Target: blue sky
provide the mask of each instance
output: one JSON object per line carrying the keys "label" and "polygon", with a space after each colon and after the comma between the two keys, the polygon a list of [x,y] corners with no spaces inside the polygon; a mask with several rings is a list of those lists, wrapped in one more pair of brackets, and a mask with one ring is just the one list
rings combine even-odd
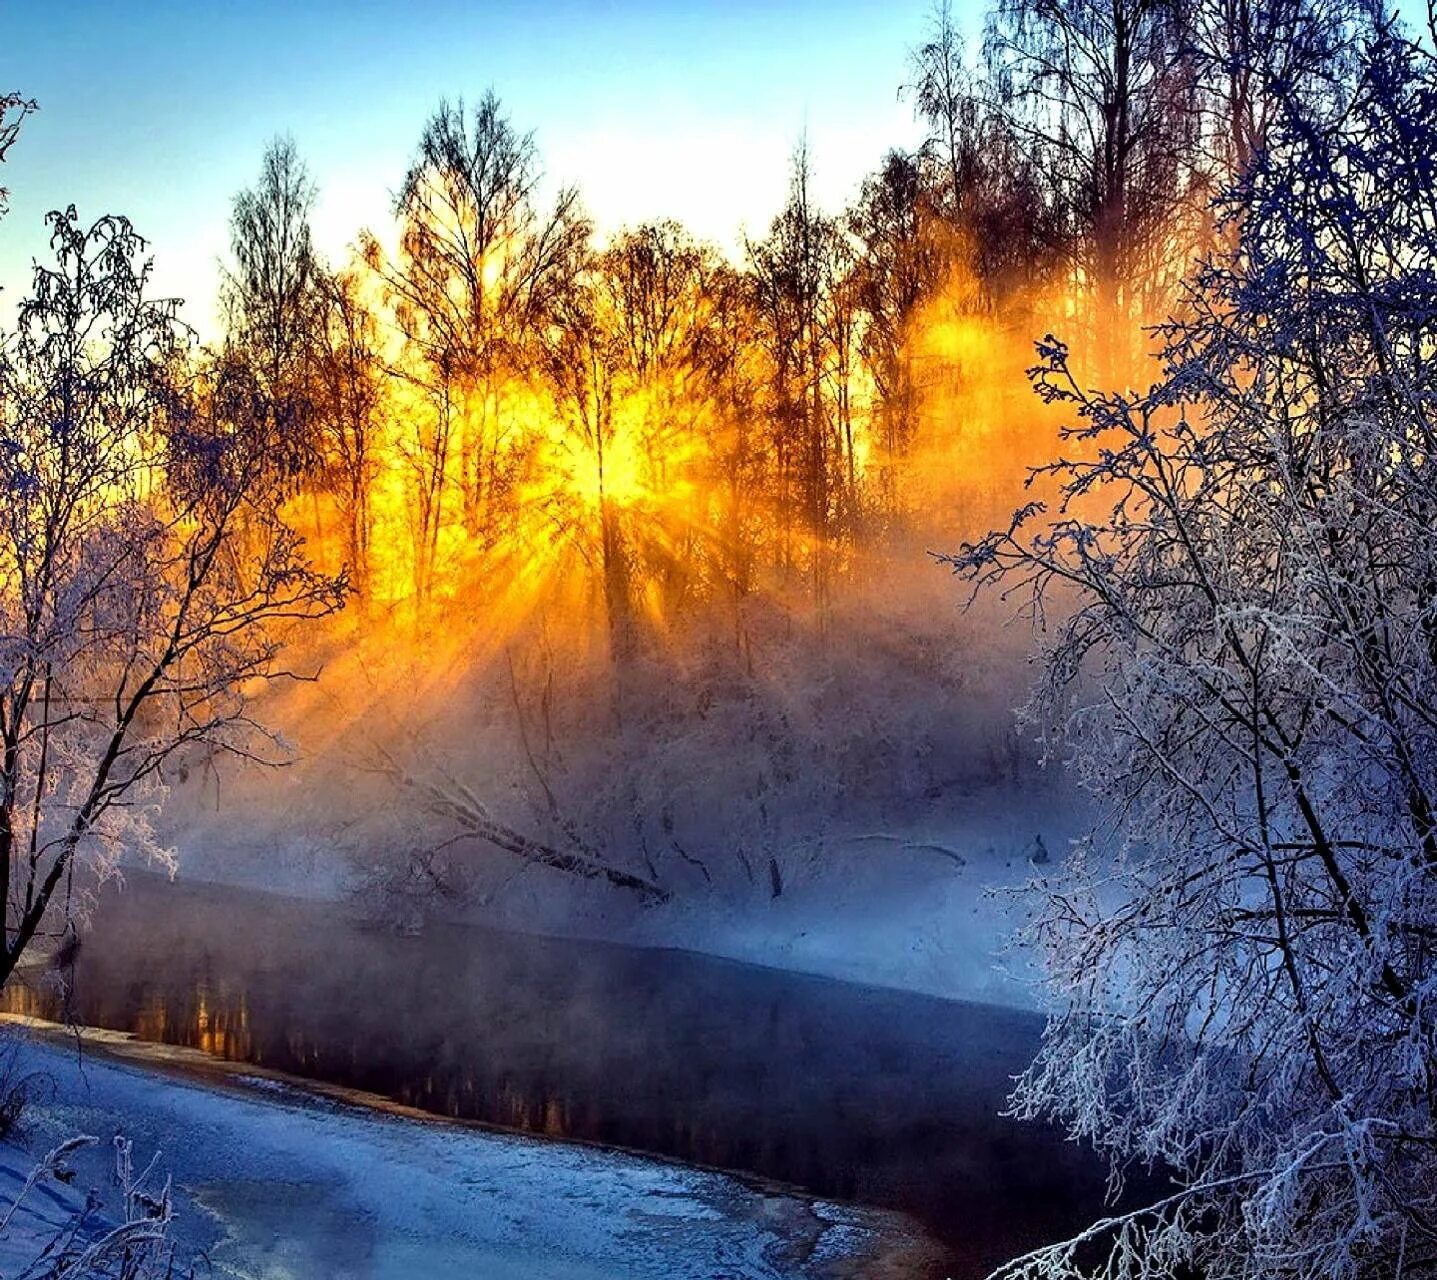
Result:
{"label": "blue sky", "polygon": [[[73,200],[83,214],[123,211],[154,244],[157,285],[189,300],[188,318],[208,330],[231,197],[253,179],[265,142],[280,131],[292,133],[322,191],[314,225],[322,248],[339,257],[361,226],[381,226],[424,120],[442,95],[476,97],[492,85],[519,127],[534,130],[550,180],[576,182],[601,229],[668,215],[726,247],[737,243],[741,227],[760,231],[782,202],[788,154],[807,129],[821,198],[834,206],[847,198],[888,146],[917,140],[910,105],[898,98],[908,50],[924,34],[929,0],[807,0],[662,3],[392,0],[254,0],[250,3],[51,4],[49,0],[0,0],[0,82],[40,99],[41,107],[4,169],[13,209],[0,228],[0,281],[9,305],[25,286],[30,259],[44,250],[43,213]],[[959,0],[956,15],[976,30],[978,4]]]}

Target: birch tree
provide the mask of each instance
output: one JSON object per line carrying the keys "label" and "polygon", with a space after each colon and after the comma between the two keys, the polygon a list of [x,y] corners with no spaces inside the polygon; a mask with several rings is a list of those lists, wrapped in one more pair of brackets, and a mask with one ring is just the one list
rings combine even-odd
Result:
{"label": "birch tree", "polygon": [[0,353],[0,980],[6,980],[37,936],[73,926],[80,871],[106,872],[124,855],[168,860],[153,821],[164,798],[166,769],[196,750],[217,751],[278,764],[284,745],[256,723],[252,702],[255,689],[284,674],[280,629],[340,608],[346,583],[313,573],[293,532],[278,519],[268,477],[270,440],[265,432],[237,433],[218,425],[188,373],[189,337],[173,302],[151,298],[144,243],[124,218],[106,217],[86,226],[72,209],[50,215],[52,264],[36,266],[33,289]]}

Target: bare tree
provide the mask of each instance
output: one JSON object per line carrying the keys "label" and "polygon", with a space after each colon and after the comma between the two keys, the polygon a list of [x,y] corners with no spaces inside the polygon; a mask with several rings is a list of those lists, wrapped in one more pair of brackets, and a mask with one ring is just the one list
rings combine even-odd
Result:
{"label": "bare tree", "polygon": [[1068,241],[1078,282],[1093,291],[1098,369],[1107,383],[1124,374],[1134,324],[1166,305],[1173,257],[1179,276],[1186,261],[1167,251],[1176,220],[1190,208],[1198,122],[1189,7],[1173,0],[1002,0],[990,14],[984,52],[994,93],[1012,127],[1038,152],[1068,226]]}
{"label": "bare tree", "polygon": [[1059,511],[1036,504],[953,560],[970,579],[1016,590],[1048,633],[1046,675],[1032,710],[1103,803],[1109,820],[1050,885],[1037,931],[1062,1005],[1013,1101],[1020,1115],[1054,1114],[1122,1161],[1162,1162],[1179,1181],[1169,1198],[1018,1260],[1002,1271],[1012,1277],[1418,1277],[1437,1267],[1437,652],[1437,390],[1429,354],[1437,334],[1437,198],[1434,55],[1383,34],[1338,125],[1286,94],[1251,171],[1225,209],[1234,224],[1230,247],[1203,269],[1164,336],[1166,377],[1142,395],[1085,392],[1055,338],[1043,342],[1034,380],[1044,398],[1074,411],[1063,460],[1041,470],[1063,492]]}
{"label": "bare tree", "polygon": [[769,366],[767,407],[781,527],[780,555],[783,570],[804,567],[810,574],[815,601],[821,607],[827,583],[828,538],[833,507],[833,446],[825,373],[829,354],[823,330],[823,309],[833,283],[831,242],[838,228],[815,207],[811,193],[812,174],[806,140],[797,147],[792,160],[788,201],[763,241],[748,244],[748,274],[756,297],[757,338]]}
{"label": "bare tree", "polygon": [[581,262],[590,231],[573,188],[563,188],[547,209],[540,202],[541,173],[532,136],[516,131],[492,91],[471,112],[463,103],[442,102],[424,128],[416,157],[395,202],[402,223],[399,259],[381,267],[402,330],[432,384],[431,397],[448,418],[440,433],[458,442],[464,519],[470,534],[484,536],[501,483],[509,429],[503,401],[505,389],[531,369],[539,336],[556,299],[563,295]]}
{"label": "bare tree", "polygon": [[[626,339],[619,330],[595,266],[573,283],[558,304],[546,336],[546,372],[562,426],[565,445],[579,456],[580,492],[591,496],[597,516],[599,538],[594,558],[601,584],[613,666],[620,683],[635,643],[630,580],[630,558],[611,472],[615,430],[615,404],[622,392]],[[581,538],[588,531],[580,525]]]}
{"label": "bare tree", "polygon": [[895,154],[867,185],[859,206],[872,213],[901,196],[914,208],[924,202],[950,232],[948,266],[975,270],[991,304],[997,304],[1047,281],[1062,243],[1060,192],[1042,167],[1049,158],[1035,153],[1005,112],[995,85],[967,63],[963,39],[954,23],[949,0],[938,0],[931,12],[927,39],[910,53],[911,83],[903,88],[929,132],[917,154],[906,159],[907,174]]}
{"label": "bare tree", "polygon": [[914,360],[914,339],[921,306],[942,286],[954,259],[950,228],[935,206],[934,192],[925,180],[921,158],[890,151],[879,171],[866,180],[858,203],[849,213],[850,228],[862,248],[856,268],[857,303],[865,316],[859,348],[874,381],[880,404],[876,435],[883,448],[889,503],[896,501],[898,464],[916,429],[920,404],[920,376]]}
{"label": "bare tree", "polygon": [[723,365],[731,357],[720,311],[734,301],[734,276],[713,248],[696,242],[674,222],[646,224],[620,233],[597,258],[595,275],[607,315],[619,338],[623,408],[631,451],[642,465],[642,475],[631,478],[626,523],[632,570],[658,586],[666,618],[677,613],[715,552],[707,518],[709,449],[726,411],[720,404]]}
{"label": "bare tree", "polygon": [[377,467],[377,436],[384,399],[384,373],[375,318],[360,296],[357,278],[352,272],[321,272],[318,279],[320,335],[315,360],[315,403],[325,468],[344,514],[347,562],[357,588],[363,590],[368,574],[371,525],[370,490]]}
{"label": "bare tree", "polygon": [[309,220],[317,192],[291,137],[275,138],[264,152],[258,184],[236,195],[231,218],[232,267],[226,270],[222,284],[222,301],[227,311],[229,359],[245,363],[271,436],[276,480],[291,487],[318,464],[311,379],[320,269],[314,251]]}
{"label": "bare tree", "polygon": [[754,292],[743,275],[728,264],[718,264],[703,285],[710,309],[702,350],[703,375],[714,405],[714,419],[706,450],[714,497],[719,498],[720,515],[717,522],[719,561],[717,579],[728,584],[732,602],[735,645],[742,650],[746,640],[742,607],[754,584],[755,563],[767,531],[764,484],[768,471],[759,406],[762,391],[752,361],[756,311]]}
{"label": "bare tree", "polygon": [[701,293],[704,277],[714,270],[713,255],[698,244],[677,224],[668,221],[646,224],[621,233],[601,255],[599,265],[604,287],[610,296],[625,347],[625,362],[640,379],[648,381],[664,371],[692,369],[701,339]]}
{"label": "bare tree", "polygon": [[218,425],[187,382],[187,332],[176,318],[176,303],[150,299],[143,242],[123,218],[105,217],[86,228],[72,210],[50,215],[54,264],[39,267],[0,362],[0,452],[4,493],[0,519],[0,981],[6,980],[41,929],[70,919],[77,864],[106,869],[125,853],[163,857],[152,830],[168,763],[196,748],[279,762],[281,744],[255,724],[252,688],[282,673],[278,628],[340,608],[346,583],[310,571],[294,534],[279,521],[266,484],[268,438]]}
{"label": "bare tree", "polygon": [[[38,104],[32,99],[28,99],[16,92],[0,93],[0,164],[5,161],[9,152],[17,140],[26,117],[38,109]],[[8,210],[8,189],[0,186],[0,217]]]}
{"label": "bare tree", "polygon": [[1198,61],[1205,141],[1213,169],[1229,182],[1242,178],[1262,153],[1285,98],[1300,97],[1308,113],[1328,116],[1340,108],[1351,89],[1360,46],[1385,21],[1380,6],[1361,0],[1202,0],[1194,6],[1193,41]]}
{"label": "bare tree", "polygon": [[912,96],[917,113],[932,130],[925,144],[926,153],[936,161],[942,176],[939,189],[949,215],[956,218],[974,179],[974,157],[972,143],[983,108],[980,96],[964,57],[964,41],[953,20],[950,0],[938,0],[930,12],[928,39],[911,52],[909,60],[914,79],[905,91]]}

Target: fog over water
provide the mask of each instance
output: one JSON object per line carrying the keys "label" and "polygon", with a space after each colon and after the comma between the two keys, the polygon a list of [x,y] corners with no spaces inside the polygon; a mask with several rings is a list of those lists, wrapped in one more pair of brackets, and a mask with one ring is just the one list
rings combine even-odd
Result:
{"label": "fog over water", "polygon": [[[680,953],[434,925],[417,938],[362,929],[345,918],[342,908],[223,888],[165,884],[138,874],[121,892],[108,891],[75,962],[67,1012],[74,1021],[377,1094],[424,1111],[553,1137],[607,1143],[792,1184],[825,1197],[895,1208],[914,1215],[953,1249],[952,1275],[978,1275],[1024,1246],[1077,1226],[1099,1199],[1100,1182],[1090,1161],[1046,1131],[998,1118],[1010,1076],[1022,1068],[1036,1043],[1039,1020],[1027,1014],[845,984]],[[61,1019],[67,1003],[53,977],[11,986],[4,995],[6,1009]]]}

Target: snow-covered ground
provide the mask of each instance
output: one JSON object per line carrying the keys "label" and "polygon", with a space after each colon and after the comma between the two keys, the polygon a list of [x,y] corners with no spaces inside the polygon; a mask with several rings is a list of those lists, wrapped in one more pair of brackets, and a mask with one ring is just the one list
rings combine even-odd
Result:
{"label": "snow-covered ground", "polygon": [[[259,711],[295,745],[291,769],[195,768],[170,778],[160,837],[176,851],[180,879],[236,884],[297,896],[340,899],[377,866],[401,869],[414,852],[446,847],[455,874],[438,878],[470,895],[466,909],[447,896],[434,906],[501,929],[691,950],[776,967],[955,998],[1031,1007],[1042,1004],[1022,957],[1002,954],[1029,905],[1005,893],[1061,859],[1088,822],[1082,798],[1058,764],[1040,765],[1031,730],[1016,727],[1011,709],[1031,681],[1029,631],[1005,627],[1006,609],[961,612],[963,593],[915,547],[910,561],[887,564],[831,618],[820,641],[781,610],[752,618],[758,667],[734,668],[725,625],[721,644],[701,628],[689,650],[678,642],[634,674],[624,732],[615,737],[606,658],[573,653],[525,694],[487,627],[456,617],[415,648],[402,637],[322,650],[321,680],[277,687]],[[457,841],[453,820],[427,813],[423,794],[400,788],[373,763],[380,747],[422,778],[455,780],[514,830],[568,849],[578,833],[587,855],[658,881],[673,897],[661,906],[640,906],[635,895],[530,864],[477,839]],[[538,690],[553,758],[538,766],[520,731],[539,732]]]}
{"label": "snow-covered ground", "polygon": [[956,999],[1033,1009],[1045,1007],[1033,959],[1014,944],[1014,935],[1035,905],[1023,886],[1051,869],[1083,831],[1082,813],[1071,796],[1054,789],[1036,789],[1025,794],[999,789],[965,797],[950,816],[833,835],[812,874],[791,884],[781,897],[739,904],[683,899],[637,917],[619,939],[649,945],[673,946],[777,968]]}
{"label": "snow-covered ground", "polygon": [[[1044,1002],[1030,958],[1011,947],[1012,936],[1034,904],[1017,890],[1061,860],[1087,823],[1082,803],[1060,779],[984,789],[950,797],[900,821],[826,831],[820,845],[784,859],[790,870],[781,895],[773,898],[764,884],[742,897],[695,887],[661,906],[638,909],[620,893],[538,870],[514,876],[501,895],[472,909],[471,919],[519,931],[680,949],[838,979],[1021,1008],[1041,1008]],[[262,821],[237,823],[232,809],[191,814],[174,834],[180,880],[241,885],[303,897],[344,898],[351,871],[320,839],[307,837],[303,815],[284,814],[288,832],[283,836]]]}
{"label": "snow-covered ground", "polygon": [[[190,1059],[180,1074],[157,1072],[156,1063],[175,1050],[110,1043],[107,1058],[87,1053],[82,1071],[70,1051],[43,1040],[22,1049],[28,1061],[55,1077],[57,1102],[31,1115],[27,1150],[0,1150],[0,1179],[16,1184],[51,1144],[79,1132],[101,1137],[77,1184],[106,1182],[111,1136],[125,1130],[143,1162],[155,1151],[177,1180],[182,1244],[207,1255],[217,1276],[275,1280],[333,1277],[397,1278],[684,1277],[926,1276],[943,1274],[932,1246],[908,1220],[761,1189],[727,1176],[590,1148],[491,1133],[384,1112],[377,1099],[337,1099]],[[650,947],[675,947],[794,971],[1016,1007],[1041,1006],[1030,961],[1006,945],[1030,904],[1008,890],[1051,868],[1083,826],[1082,810],[1062,788],[974,791],[902,821],[826,832],[820,848],[788,859],[782,894],[685,894],[660,907],[635,911],[622,896],[572,885],[547,873],[522,875],[494,908],[478,913],[486,922],[537,933],[610,939]],[[346,867],[316,840],[276,843],[269,829],[238,823],[228,806],[177,834],[180,880],[246,884],[301,896],[343,898]],[[143,1061],[116,1062],[117,1052]]]}
{"label": "snow-covered ground", "polygon": [[[89,1186],[113,1203],[111,1140],[120,1131],[132,1140],[140,1163],[155,1153],[176,1182],[180,1244],[207,1256],[214,1275],[247,1280],[638,1280],[643,1277],[745,1280],[925,1274],[930,1248],[911,1224],[897,1216],[833,1205],[750,1185],[727,1176],[575,1145],[515,1137],[382,1112],[313,1094],[258,1075],[209,1076],[204,1082],[177,1072],[174,1052],[161,1068],[76,1050],[53,1036],[36,1036],[19,1047],[19,1070],[42,1072],[54,1081],[56,1101],[27,1111],[20,1142],[0,1145],[0,1200],[10,1201],[35,1161],[63,1138],[90,1133],[101,1142],[73,1160],[80,1174],[70,1188],[53,1182],[31,1192],[0,1250],[6,1258],[24,1253],[28,1237],[81,1203]],[[121,1043],[110,1046],[129,1054],[152,1052]]]}

